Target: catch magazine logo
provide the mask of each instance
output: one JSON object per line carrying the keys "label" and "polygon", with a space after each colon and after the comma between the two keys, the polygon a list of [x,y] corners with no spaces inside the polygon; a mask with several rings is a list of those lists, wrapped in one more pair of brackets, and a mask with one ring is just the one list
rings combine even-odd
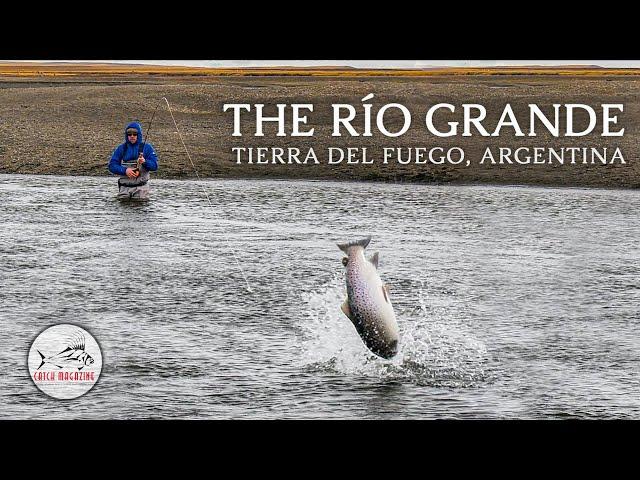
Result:
{"label": "catch magazine logo", "polygon": [[91,334],[82,328],[72,324],[60,324],[48,328],[38,335],[31,345],[28,360],[28,365],[31,377],[37,387],[48,395],[58,399],[71,399],[76,398],[88,392],[98,380],[102,367],[102,357],[100,348],[97,342]]}

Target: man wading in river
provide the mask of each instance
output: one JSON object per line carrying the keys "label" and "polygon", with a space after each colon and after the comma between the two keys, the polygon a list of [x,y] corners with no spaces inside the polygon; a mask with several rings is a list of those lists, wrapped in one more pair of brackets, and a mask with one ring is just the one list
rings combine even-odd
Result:
{"label": "man wading in river", "polygon": [[108,168],[110,172],[120,176],[118,182],[119,188],[118,199],[147,199],[149,195],[149,185],[150,171],[158,170],[158,161],[155,151],[151,145],[143,141],[141,124],[137,122],[130,122],[125,129],[125,142],[116,148],[109,163]]}

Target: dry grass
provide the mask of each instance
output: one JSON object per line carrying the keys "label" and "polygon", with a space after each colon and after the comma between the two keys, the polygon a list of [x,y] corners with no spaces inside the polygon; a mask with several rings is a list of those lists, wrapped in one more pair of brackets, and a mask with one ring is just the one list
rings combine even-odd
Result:
{"label": "dry grass", "polygon": [[[122,127],[134,118],[147,125],[163,95],[167,95],[184,139],[202,177],[247,178],[284,178],[435,183],[477,183],[640,188],[640,162],[637,155],[640,133],[640,75],[605,76],[600,69],[593,69],[597,74],[586,76],[537,75],[451,76],[414,76],[360,77],[336,76],[337,69],[322,71],[332,77],[292,75],[288,76],[241,76],[157,75],[131,74],[135,69],[128,66],[122,70],[129,75],[116,76],[97,71],[95,75],[78,74],[85,66],[77,66],[74,76],[28,77],[0,76],[0,173],[87,175],[109,175],[106,166],[113,150],[122,140]],[[333,110],[330,106],[335,102],[356,104],[371,91],[382,102],[393,101],[407,106],[415,119],[424,115],[428,107],[444,100],[456,106],[471,100],[487,107],[487,124],[495,126],[506,103],[510,103],[517,115],[526,115],[532,99],[539,105],[558,103],[625,103],[624,119],[620,120],[628,129],[623,137],[603,138],[595,134],[579,139],[556,138],[543,132],[537,137],[516,138],[509,132],[491,140],[483,136],[435,138],[416,125],[404,135],[391,141],[379,133],[371,137],[332,136]],[[263,103],[266,98],[271,103],[302,100],[315,106],[314,115],[309,117],[309,127],[317,128],[314,136],[300,138],[276,137],[276,125],[267,125],[265,137],[253,137],[253,116],[243,115],[241,126],[244,138],[233,137],[231,116],[223,111],[223,103]],[[478,162],[486,147],[559,147],[582,146],[621,148],[628,163],[605,165],[483,165]],[[471,162],[470,166],[401,164],[397,163],[366,165],[328,165],[322,158],[328,147],[367,147],[371,157],[379,160],[382,147],[408,148],[422,147],[463,148]],[[160,169],[154,178],[192,178],[193,172],[170,116],[163,106],[158,110],[150,140],[160,157]],[[237,164],[232,147],[299,147],[303,153],[313,146],[321,160],[321,165],[275,165]],[[362,115],[357,121],[357,128],[363,128]]]}
{"label": "dry grass", "polygon": [[181,76],[296,76],[369,77],[373,76],[390,77],[397,77],[487,75],[548,75],[571,76],[640,76],[640,69],[632,68],[567,67],[495,67],[487,68],[471,67],[458,67],[415,69],[358,69],[346,67],[320,67],[280,68],[267,67],[233,68],[184,67],[168,66],[104,64],[80,64],[12,63],[0,63],[0,76],[23,77],[62,77],[96,75],[150,75]]}

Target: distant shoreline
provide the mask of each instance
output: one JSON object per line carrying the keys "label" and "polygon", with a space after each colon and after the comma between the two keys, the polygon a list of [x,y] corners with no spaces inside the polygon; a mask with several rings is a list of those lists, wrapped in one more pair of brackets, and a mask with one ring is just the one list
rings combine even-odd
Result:
{"label": "distant shoreline", "polygon": [[[512,185],[640,189],[640,166],[638,147],[640,143],[640,74],[620,76],[594,75],[571,76],[551,75],[457,75],[352,77],[330,76],[203,76],[131,74],[132,68],[124,67],[122,76],[102,73],[55,76],[40,75],[16,77],[0,73],[0,174],[30,174],[108,176],[107,164],[115,147],[123,141],[124,126],[131,120],[141,120],[145,133],[153,114],[163,96],[168,98],[185,141],[201,178],[326,180],[441,185]],[[543,132],[537,137],[514,138],[506,133],[499,141],[479,136],[436,138],[419,128],[413,128],[401,137],[389,139],[380,135],[369,137],[331,137],[332,102],[362,104],[362,98],[371,92],[382,102],[392,101],[407,105],[417,119],[435,102],[447,101],[457,105],[471,101],[485,104],[490,115],[496,115],[507,102],[522,115],[531,101],[547,106],[556,103],[625,103],[623,120],[628,132],[622,137],[606,138],[594,135],[577,139],[555,138]],[[314,149],[324,153],[330,147],[366,147],[374,153],[387,146],[409,149],[419,147],[464,148],[472,166],[396,164],[350,165],[263,165],[237,164],[231,149],[242,146]],[[274,104],[299,101],[316,105],[310,126],[316,127],[316,136],[303,138],[277,137],[275,129],[263,137],[232,137],[232,117],[223,111],[222,104],[230,102]],[[627,163],[608,165],[478,165],[487,145],[506,147],[576,147],[621,148]],[[158,152],[160,169],[152,178],[187,179],[195,176],[166,107],[157,110],[149,141]],[[242,130],[249,133],[251,126],[243,124]]]}
{"label": "distant shoreline", "polygon": [[[410,180],[393,180],[381,178],[377,179],[354,179],[338,178],[332,179],[308,177],[266,176],[208,176],[198,179],[196,175],[169,176],[157,177],[152,174],[151,184],[156,181],[226,181],[265,181],[288,182],[316,182],[321,183],[332,182],[344,184],[353,183],[393,185],[420,185],[436,187],[444,186],[461,187],[484,187],[517,188],[572,189],[615,191],[636,191],[639,187],[625,186],[601,186],[579,185],[551,185],[540,183],[510,183],[468,182],[451,182],[437,181],[429,182]],[[116,188],[118,176],[107,173],[103,175],[96,174],[63,175],[55,173],[10,173],[0,172],[0,176],[37,176],[72,178],[82,177],[111,179]]]}
{"label": "distant shoreline", "polygon": [[66,77],[75,76],[134,75],[195,76],[212,77],[243,76],[296,77],[300,76],[373,77],[402,77],[457,76],[461,75],[470,76],[521,75],[568,76],[640,76],[640,68],[613,68],[593,66],[516,66],[480,67],[436,67],[414,68],[361,68],[337,66],[333,67],[208,67],[105,63],[101,64],[28,62],[0,62],[0,80],[4,77]]}

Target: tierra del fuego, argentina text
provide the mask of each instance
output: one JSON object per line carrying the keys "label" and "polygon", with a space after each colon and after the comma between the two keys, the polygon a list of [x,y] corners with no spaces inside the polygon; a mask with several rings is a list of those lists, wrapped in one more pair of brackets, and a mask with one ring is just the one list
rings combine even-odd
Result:
{"label": "tierra del fuego, argentina text", "polygon": [[[491,164],[526,164],[531,163],[588,164],[625,163],[621,149],[614,146],[602,147],[579,145],[544,147],[514,145],[519,137],[537,137],[541,132],[554,137],[576,138],[597,135],[603,137],[622,137],[625,130],[620,124],[619,116],[624,110],[624,104],[600,104],[593,107],[586,104],[555,104],[545,107],[546,112],[536,104],[528,104],[527,119],[518,119],[511,104],[505,104],[501,110],[498,122],[487,120],[487,110],[483,105],[467,103],[458,106],[448,103],[438,103],[429,107],[421,123],[431,135],[438,138],[479,136],[486,137],[499,137],[503,134],[509,135],[511,145],[494,145],[486,148],[480,162]],[[371,137],[375,134],[390,138],[401,137],[412,127],[412,114],[406,106],[398,103],[385,104],[374,113],[371,104],[363,104],[363,111],[359,112],[352,104],[332,104],[332,137]],[[247,136],[264,137],[264,125],[271,123],[277,126],[276,137],[313,137],[315,130],[307,125],[314,108],[314,104],[276,104],[277,114],[270,116],[264,112],[265,104],[225,104],[222,111],[233,110],[233,137]],[[259,164],[279,163],[298,164],[319,163],[313,147],[304,149],[292,148],[246,146],[233,148],[237,163],[245,162]],[[455,153],[433,146],[427,147],[385,147],[381,162],[387,164],[389,160],[404,164],[445,163],[464,163],[464,152],[459,147]],[[368,158],[363,146],[361,152],[340,156],[348,163],[374,163],[374,159]],[[393,125],[388,124],[389,113],[394,113]],[[368,95],[363,100],[370,100],[374,95]],[[334,160],[328,163],[341,163]]]}

